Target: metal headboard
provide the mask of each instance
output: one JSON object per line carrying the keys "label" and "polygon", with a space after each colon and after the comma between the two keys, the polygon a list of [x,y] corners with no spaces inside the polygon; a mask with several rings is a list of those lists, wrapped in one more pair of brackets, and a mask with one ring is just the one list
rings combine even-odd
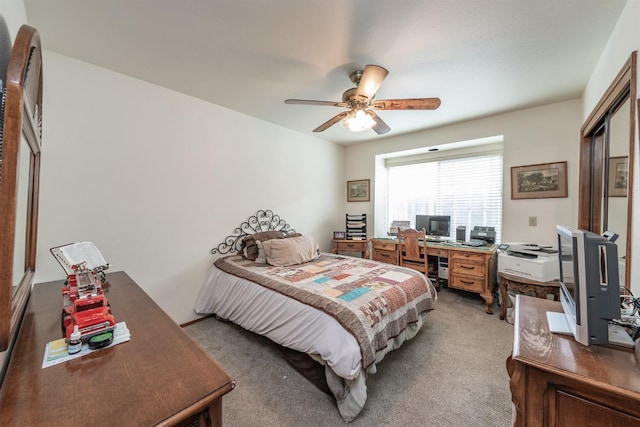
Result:
{"label": "metal headboard", "polygon": [[273,214],[272,210],[259,210],[247,220],[241,223],[239,227],[235,228],[234,234],[227,236],[224,241],[211,250],[211,254],[227,254],[234,251],[237,252],[241,250],[244,237],[261,232],[270,231],[282,231],[286,233],[295,233],[295,230],[291,228],[289,224],[278,216]]}

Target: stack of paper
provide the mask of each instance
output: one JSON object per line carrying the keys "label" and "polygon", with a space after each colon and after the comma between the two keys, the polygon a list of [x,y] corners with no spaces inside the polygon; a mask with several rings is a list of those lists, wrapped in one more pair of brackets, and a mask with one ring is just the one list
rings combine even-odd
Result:
{"label": "stack of paper", "polygon": [[[80,352],[70,355],[67,350],[67,344],[65,338],[63,338],[47,343],[45,347],[44,357],[42,367],[43,369],[52,366],[80,357],[93,352],[101,350],[101,349],[94,350],[89,348],[88,343],[83,343]],[[104,348],[108,348],[130,340],[130,333],[125,322],[118,322],[114,329],[114,339],[112,343]]]}

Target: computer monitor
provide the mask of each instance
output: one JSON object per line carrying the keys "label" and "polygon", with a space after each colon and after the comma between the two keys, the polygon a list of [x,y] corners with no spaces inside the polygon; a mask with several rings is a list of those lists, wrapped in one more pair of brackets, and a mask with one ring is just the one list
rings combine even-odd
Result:
{"label": "computer monitor", "polygon": [[427,235],[432,236],[442,236],[446,237],[450,236],[450,230],[451,218],[447,215],[416,215],[416,229],[418,230],[425,229]]}
{"label": "computer monitor", "polygon": [[429,227],[429,220],[430,216],[426,215],[416,215],[416,219],[415,226],[416,230],[420,231],[420,230],[424,229],[428,235]]}

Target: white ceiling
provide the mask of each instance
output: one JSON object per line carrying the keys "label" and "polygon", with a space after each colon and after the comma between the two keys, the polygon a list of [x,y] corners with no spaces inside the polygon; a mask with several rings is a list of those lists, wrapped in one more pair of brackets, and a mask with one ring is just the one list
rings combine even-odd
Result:
{"label": "white ceiling", "polygon": [[343,91],[353,86],[348,74],[369,64],[381,65],[390,71],[377,94],[376,99],[428,97],[440,97],[443,105],[436,111],[381,111],[377,112],[392,129],[386,137],[509,111],[579,97],[627,0],[25,0],[28,23],[40,31],[43,48],[181,92],[299,132],[342,144],[382,138],[371,131],[352,133],[339,124],[315,135],[311,130],[343,110],[337,107],[283,104],[286,98],[340,101]]}

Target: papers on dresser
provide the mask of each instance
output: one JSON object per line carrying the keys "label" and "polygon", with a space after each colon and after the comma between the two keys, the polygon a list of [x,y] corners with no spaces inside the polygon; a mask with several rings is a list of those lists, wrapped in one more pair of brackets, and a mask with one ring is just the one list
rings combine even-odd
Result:
{"label": "papers on dresser", "polygon": [[130,340],[130,333],[125,322],[120,322],[115,325],[113,342],[107,346],[99,349],[90,349],[88,343],[83,343],[80,352],[73,354],[69,354],[67,350],[67,344],[65,338],[52,341],[46,344],[42,366],[43,369],[52,366],[72,360],[90,353],[102,350],[104,348],[108,348]]}

